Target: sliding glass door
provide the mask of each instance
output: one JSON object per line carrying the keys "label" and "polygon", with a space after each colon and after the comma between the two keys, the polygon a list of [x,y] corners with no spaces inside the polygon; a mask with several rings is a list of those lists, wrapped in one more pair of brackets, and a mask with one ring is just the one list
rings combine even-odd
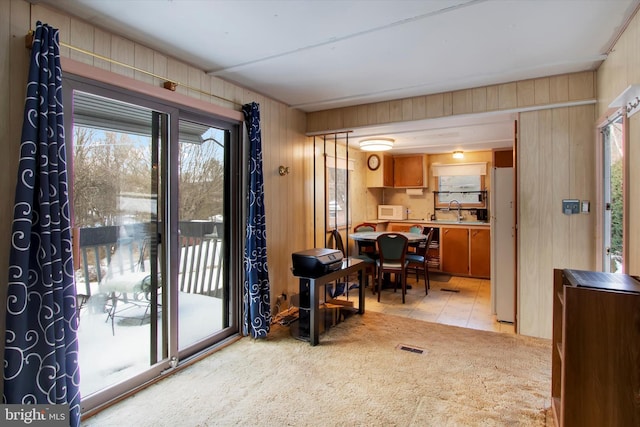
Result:
{"label": "sliding glass door", "polygon": [[198,121],[194,116],[192,120],[179,120],[178,175],[179,194],[178,201],[179,229],[178,276],[179,325],[178,332],[179,350],[183,350],[224,330],[230,323],[229,299],[230,291],[226,277],[224,256],[225,244],[224,226],[225,216],[225,147],[229,146],[230,131],[203,124],[204,120]]}
{"label": "sliding glass door", "polygon": [[88,396],[140,374],[167,356],[166,335],[161,329],[163,315],[160,297],[165,293],[164,271],[159,260],[162,247],[159,243],[159,224],[162,220],[159,192],[161,178],[158,172],[160,150],[166,143],[167,113],[80,91],[73,91],[74,115],[73,134],[73,219],[76,248],[76,285],[81,305],[79,331],[82,396]]}
{"label": "sliding glass door", "polygon": [[71,193],[74,234],[74,263],[79,306],[79,352],[82,404],[82,412],[90,411],[177,367],[181,362],[237,333],[239,329],[239,295],[241,259],[241,213],[239,124],[173,106],[68,75],[65,81],[66,119],[70,163]]}

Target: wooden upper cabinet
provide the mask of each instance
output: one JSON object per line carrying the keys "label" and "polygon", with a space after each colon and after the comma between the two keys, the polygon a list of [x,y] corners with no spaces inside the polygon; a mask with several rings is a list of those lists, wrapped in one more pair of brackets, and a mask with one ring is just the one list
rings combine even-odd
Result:
{"label": "wooden upper cabinet", "polygon": [[427,162],[427,156],[420,154],[422,155],[398,156],[394,157],[394,187],[428,187]]}
{"label": "wooden upper cabinet", "polygon": [[392,155],[377,153],[367,154],[367,164],[368,162],[368,157],[375,154],[380,160],[378,168],[372,171],[367,165],[366,178],[367,187],[394,187],[394,163]]}
{"label": "wooden upper cabinet", "polygon": [[394,178],[394,161],[392,156],[388,155],[383,155],[382,159],[383,175],[383,187],[392,187]]}
{"label": "wooden upper cabinet", "polygon": [[493,150],[492,154],[493,158],[493,166],[499,168],[509,167],[513,167],[513,150],[511,149],[506,150],[500,149],[502,150]]}

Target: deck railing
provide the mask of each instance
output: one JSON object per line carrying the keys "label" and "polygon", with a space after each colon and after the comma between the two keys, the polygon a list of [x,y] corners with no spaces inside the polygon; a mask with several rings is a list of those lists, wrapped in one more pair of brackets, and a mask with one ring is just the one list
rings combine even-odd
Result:
{"label": "deck railing", "polygon": [[[149,237],[154,235],[151,224],[138,223],[119,226],[110,226],[81,228],[76,234],[79,244],[76,252],[77,292],[88,297],[100,291],[98,286],[108,274],[142,271],[150,271],[149,260]],[[224,266],[222,230],[222,223],[210,221],[185,221],[179,223],[179,263],[178,285],[180,291],[218,297],[223,297],[223,270]]]}
{"label": "deck railing", "polygon": [[222,281],[223,261],[223,253],[222,224],[214,222],[196,221],[180,223],[179,291],[200,294],[217,297],[222,297],[223,291]]}

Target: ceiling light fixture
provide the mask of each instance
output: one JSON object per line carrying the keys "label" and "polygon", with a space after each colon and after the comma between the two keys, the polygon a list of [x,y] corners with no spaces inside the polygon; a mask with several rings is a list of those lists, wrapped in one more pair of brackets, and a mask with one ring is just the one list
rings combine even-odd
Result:
{"label": "ceiling light fixture", "polygon": [[361,150],[366,151],[384,151],[389,150],[393,148],[394,140],[389,138],[374,138],[370,139],[361,140],[359,144]]}
{"label": "ceiling light fixture", "polygon": [[458,151],[460,150],[453,152],[453,158],[458,159],[463,159],[464,157],[463,151]]}

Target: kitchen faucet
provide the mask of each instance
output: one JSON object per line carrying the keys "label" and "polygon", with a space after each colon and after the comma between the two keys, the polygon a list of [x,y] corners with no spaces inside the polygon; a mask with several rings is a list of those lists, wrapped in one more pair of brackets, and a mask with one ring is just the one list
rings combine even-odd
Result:
{"label": "kitchen faucet", "polygon": [[461,214],[461,203],[455,199],[452,199],[449,203],[448,208],[448,212],[449,210],[450,212],[452,203],[457,203],[457,220],[458,222],[462,221],[463,218]]}

